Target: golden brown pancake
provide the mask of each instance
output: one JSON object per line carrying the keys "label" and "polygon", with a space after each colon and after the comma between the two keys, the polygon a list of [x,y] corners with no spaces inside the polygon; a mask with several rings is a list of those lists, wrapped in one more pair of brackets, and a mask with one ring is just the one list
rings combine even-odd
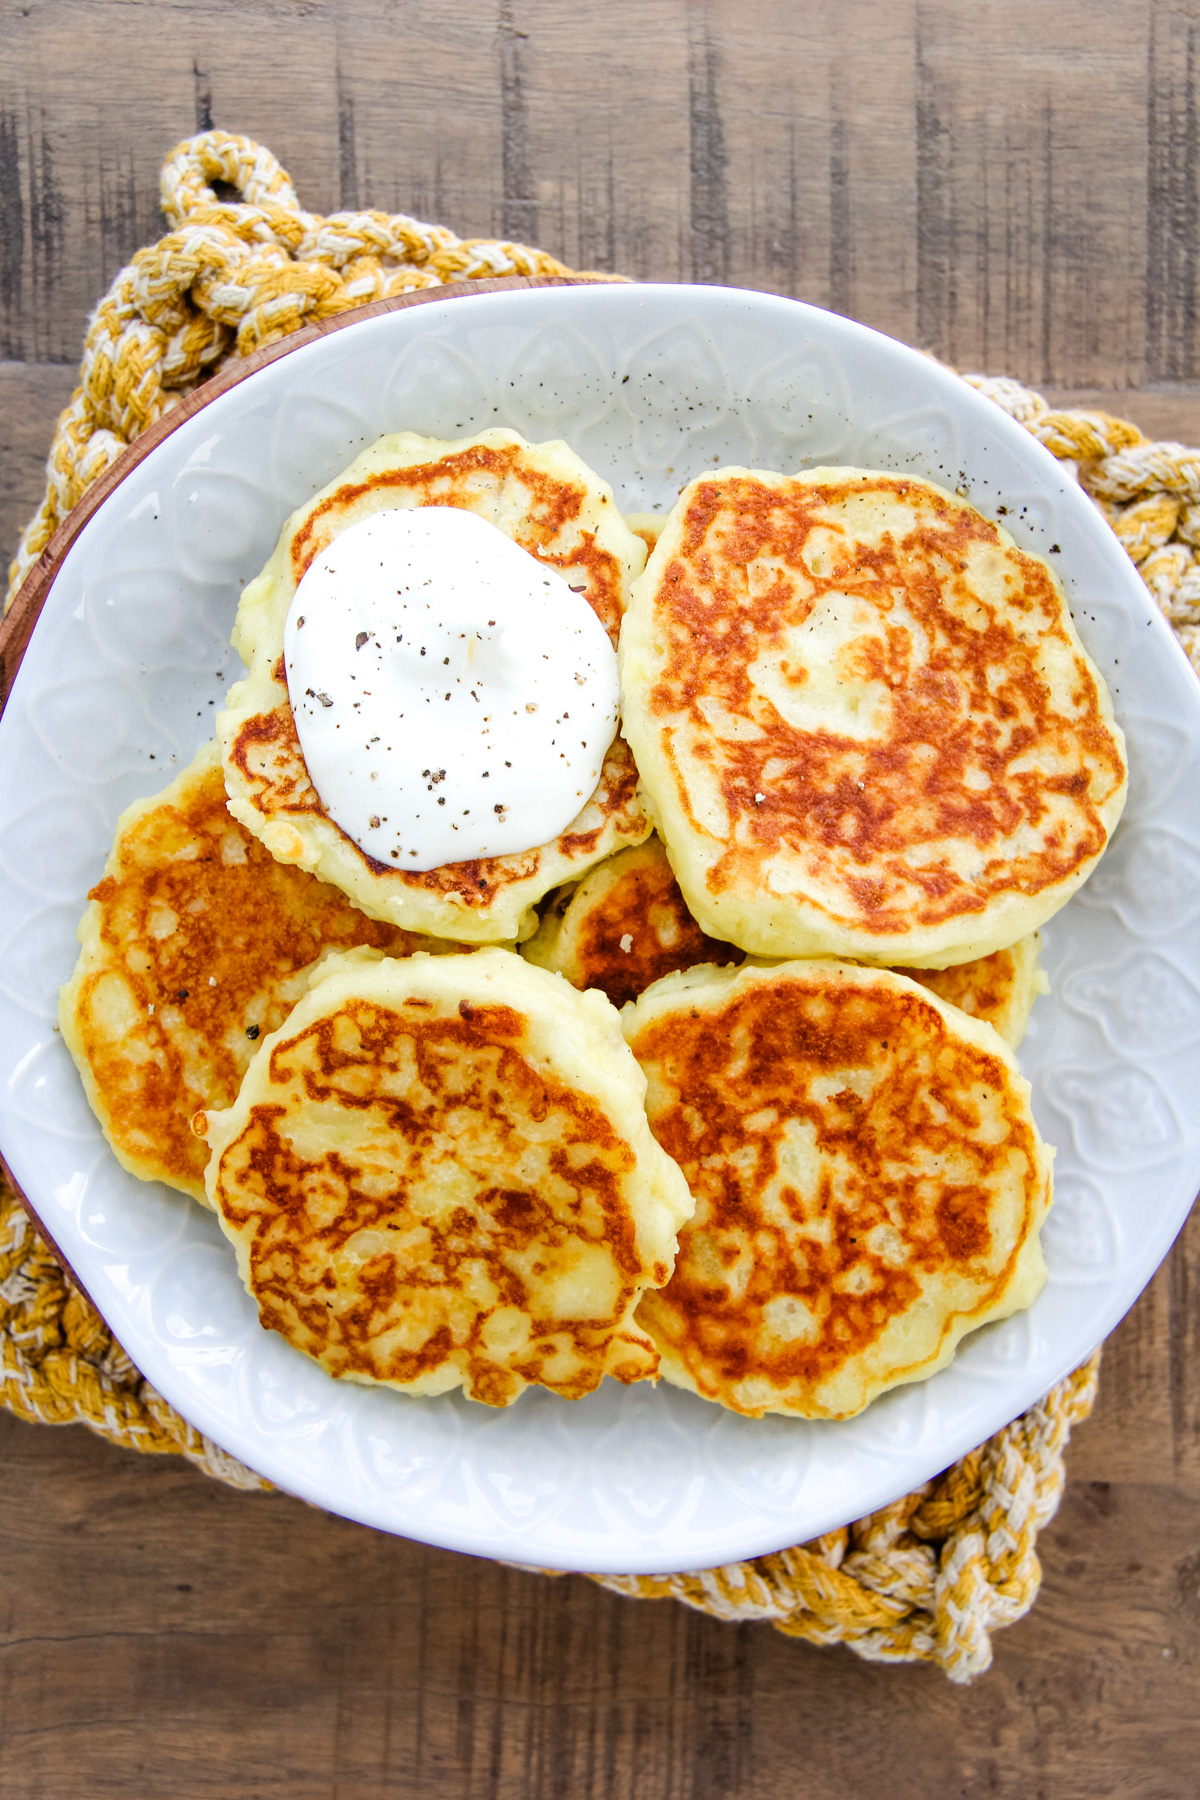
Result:
{"label": "golden brown pancake", "polygon": [[[564,976],[576,989],[600,988],[618,1008],[632,1000],[665,975],[704,963],[726,966],[745,960],[738,947],[707,937],[691,915],[657,836],[640,846],[620,852],[550,899],[536,934],[519,947],[524,959]],[[1049,988],[1038,961],[1040,934],[1034,932],[1014,946],[944,970],[898,969],[970,1015],[988,1022],[1014,1050],[1023,1038],[1035,997]]]}
{"label": "golden brown pancake", "polygon": [[551,844],[413,873],[371,858],[329,817],[310,779],[293,721],[282,658],[284,623],[297,585],[315,558],[346,528],[381,510],[432,504],[476,512],[580,588],[615,643],[631,583],[644,564],[644,544],[625,527],[608,487],[562,442],[530,446],[514,433],[496,430],[454,444],[404,433],[381,439],[286,523],[271,561],[241,597],[232,641],[249,668],[248,679],[235,685],[217,722],[232,812],[280,860],[313,871],[341,888],[367,913],[402,927],[472,942],[492,942],[530,935],[536,928],[535,901],[619,848],[644,840],[651,828],[639,795],[638,773],[619,733],[605,761],[597,789],[572,824]]}
{"label": "golden brown pancake", "polygon": [[1041,943],[1041,933],[1034,932],[1010,947],[973,961],[940,970],[897,968],[896,973],[909,976],[951,1004],[992,1026],[1010,1047],[1016,1050],[1024,1036],[1036,996],[1049,992],[1049,983],[1038,960]]}
{"label": "golden brown pancake", "polygon": [[210,742],[165,790],[128,808],[120,817],[111,854],[79,927],[81,951],[72,979],[61,991],[58,1022],[116,1158],[141,1179],[162,1181],[206,1203],[203,1175],[208,1152],[189,1127],[196,1108],[230,1106],[261,1038],[278,1028],[307,987],[308,971],[325,949],[367,945],[399,955],[435,942],[367,918],[330,885],[277,861],[228,813],[217,745]]}
{"label": "golden brown pancake", "polygon": [[621,1014],[626,1037],[648,1077],[647,1108],[653,1134],[684,1171],[696,1203],[669,1284],[644,1298],[637,1316],[659,1345],[665,1378],[743,1414],[778,1412],[817,1418],[851,1417],[891,1386],[927,1376],[948,1363],[962,1334],[1031,1303],[1045,1278],[1038,1236],[1050,1199],[1050,1158],[1031,1117],[1028,1086],[999,1035],[906,978],[885,971],[815,960],[732,970],[700,968],[664,979]]}
{"label": "golden brown pancake", "polygon": [[1065,903],[1095,865],[1122,810],[1126,784],[1124,746],[1103,681],[1077,638],[1059,581],[1045,562],[1020,550],[1005,531],[934,484],[895,474],[821,468],[793,478],[730,467],[686,487],[640,580],[621,632],[623,725],[689,909],[707,933],[769,956],[831,954],[874,963],[941,967],[986,955],[1028,934]]}
{"label": "golden brown pancake", "polygon": [[552,899],[536,935],[519,948],[524,959],[564,976],[577,989],[598,988],[619,1008],[666,974],[709,961],[719,965],[743,961],[741,950],[706,936],[689,913],[660,841],[653,837],[644,844],[621,852],[589,872],[578,884]]}
{"label": "golden brown pancake", "polygon": [[284,1027],[263,1043],[232,1110],[208,1118],[208,1188],[262,1321],[335,1375],[427,1396],[462,1386],[470,1398],[504,1407],[532,1382],[572,1399],[592,1391],[607,1373],[626,1383],[656,1374],[658,1355],[632,1316],[641,1293],[670,1276],[678,1228],[692,1208],[683,1177],[650,1136],[643,1108],[645,1081],[622,1038],[617,1015],[600,995],[581,995],[509,952],[491,948],[469,957],[385,959],[363,950],[327,960]]}

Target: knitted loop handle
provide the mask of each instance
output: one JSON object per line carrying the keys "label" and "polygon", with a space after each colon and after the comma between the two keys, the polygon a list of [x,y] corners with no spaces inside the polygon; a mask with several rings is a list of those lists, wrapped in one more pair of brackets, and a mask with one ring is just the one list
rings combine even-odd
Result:
{"label": "knitted loop handle", "polygon": [[[120,272],[89,322],[78,386],[54,433],[43,503],[24,534],[10,574],[10,599],[64,517],[126,444],[216,368],[316,320],[410,289],[483,276],[572,274],[552,256],[522,245],[460,238],[443,228],[375,211],[316,216],[303,211],[290,179],[269,150],[247,138],[212,130],[179,144],[162,170],[162,199],[172,230]],[[1057,1507],[1064,1481],[1063,1452],[1071,1426],[1092,1410],[1099,1352],[1036,1406],[933,1481],[882,1510],[806,1545],[720,1569],[658,1577],[592,1577],[614,1591],[648,1598],[671,1597],[721,1618],[768,1620],[784,1633],[820,1644],[840,1642],[873,1661],[933,1661],[955,1681],[968,1681],[991,1661],[990,1631],[1025,1614],[1041,1581],[1035,1538]],[[268,1486],[179,1417],[140,1374],[40,1240],[7,1185],[0,1184],[0,1398],[18,1417],[50,1423],[82,1422],[105,1437],[146,1452],[180,1454],[218,1479],[249,1490]],[[1200,450],[1146,440],[1136,427],[1101,413],[1055,412],[1040,395],[1013,381],[969,375],[966,379],[1015,418],[1076,474],[1111,524],[1200,669]],[[222,200],[213,182],[242,196]]]}
{"label": "knitted loop handle", "polygon": [[245,202],[258,207],[276,206],[299,217],[302,211],[293,183],[271,151],[249,139],[222,132],[210,132],[179,144],[162,170],[160,185],[163,212],[176,228],[199,209],[220,204],[210,183],[217,180],[237,190]]}

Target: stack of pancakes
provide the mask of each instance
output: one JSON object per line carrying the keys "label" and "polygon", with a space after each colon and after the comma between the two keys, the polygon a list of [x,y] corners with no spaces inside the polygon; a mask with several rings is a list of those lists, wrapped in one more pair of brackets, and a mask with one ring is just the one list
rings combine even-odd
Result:
{"label": "stack of pancakes", "polygon": [[[164,793],[127,811],[79,932],[83,950],[60,1007],[62,1029],[113,1149],[130,1172],[177,1186],[215,1208],[264,1322],[337,1376],[507,1405],[531,1382],[574,1399],[611,1374],[624,1382],[658,1376],[742,1413],[840,1418],[947,1363],[963,1333],[1029,1304],[1045,1278],[1038,1237],[1051,1198],[1051,1153],[1039,1139],[1014,1053],[1039,990],[1038,929],[1090,874],[1120,816],[1126,781],[1123,739],[1052,570],[955,496],[909,476],[827,468],[792,477],[732,468],[692,483],[666,520],[620,519],[607,486],[561,444],[533,446],[498,430],[455,445],[403,435],[382,440],[288,522],[270,563],[242,597],[234,639],[248,666],[209,745]],[[623,721],[591,801],[554,844],[416,875],[372,862],[331,820],[305,770],[281,666],[283,619],[304,569],[337,532],[377,509],[435,504],[476,510],[535,555],[572,575],[619,646]]]}

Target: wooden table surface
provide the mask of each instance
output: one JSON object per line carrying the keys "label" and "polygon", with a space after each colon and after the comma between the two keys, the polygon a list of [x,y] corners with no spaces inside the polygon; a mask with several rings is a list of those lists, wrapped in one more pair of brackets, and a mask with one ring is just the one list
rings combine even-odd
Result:
{"label": "wooden table surface", "polygon": [[[179,138],[211,123],[253,135],[275,150],[312,210],[369,205],[542,245],[573,265],[787,292],[864,320],[966,368],[1013,374],[1063,399],[1095,398],[1155,434],[1200,444],[1199,0],[886,0],[456,0],[238,0],[1,0],[0,110],[0,543],[7,553],[36,501],[54,416],[69,394],[88,308],[134,249],[158,236],[157,168]],[[553,1581],[391,1539],[277,1496],[239,1497],[177,1463],[120,1452],[75,1429],[31,1428],[0,1415],[0,1796],[7,1800],[83,1800],[93,1795],[489,1800],[699,1800],[701,1796],[1173,1800],[1200,1791],[1200,1224],[1195,1221],[1107,1348],[1098,1412],[1070,1447],[1068,1496],[1042,1542],[1046,1583],[1033,1615],[997,1639],[994,1669],[967,1691],[925,1668],[882,1668],[785,1640],[763,1625],[724,1626],[668,1603],[627,1602],[574,1577]]]}

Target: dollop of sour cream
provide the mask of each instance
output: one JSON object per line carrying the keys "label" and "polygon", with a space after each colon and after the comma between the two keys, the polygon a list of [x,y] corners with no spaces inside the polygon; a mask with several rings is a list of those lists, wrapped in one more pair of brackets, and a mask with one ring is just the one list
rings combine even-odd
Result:
{"label": "dollop of sour cream", "polygon": [[381,863],[414,871],[534,848],[551,842],[571,823],[594,791],[617,726],[617,660],[608,636],[583,594],[481,516],[453,507],[384,510],[349,527],[311,564],[297,588],[284,627],[284,659],[290,702],[310,778],[328,814],[367,854]]}

